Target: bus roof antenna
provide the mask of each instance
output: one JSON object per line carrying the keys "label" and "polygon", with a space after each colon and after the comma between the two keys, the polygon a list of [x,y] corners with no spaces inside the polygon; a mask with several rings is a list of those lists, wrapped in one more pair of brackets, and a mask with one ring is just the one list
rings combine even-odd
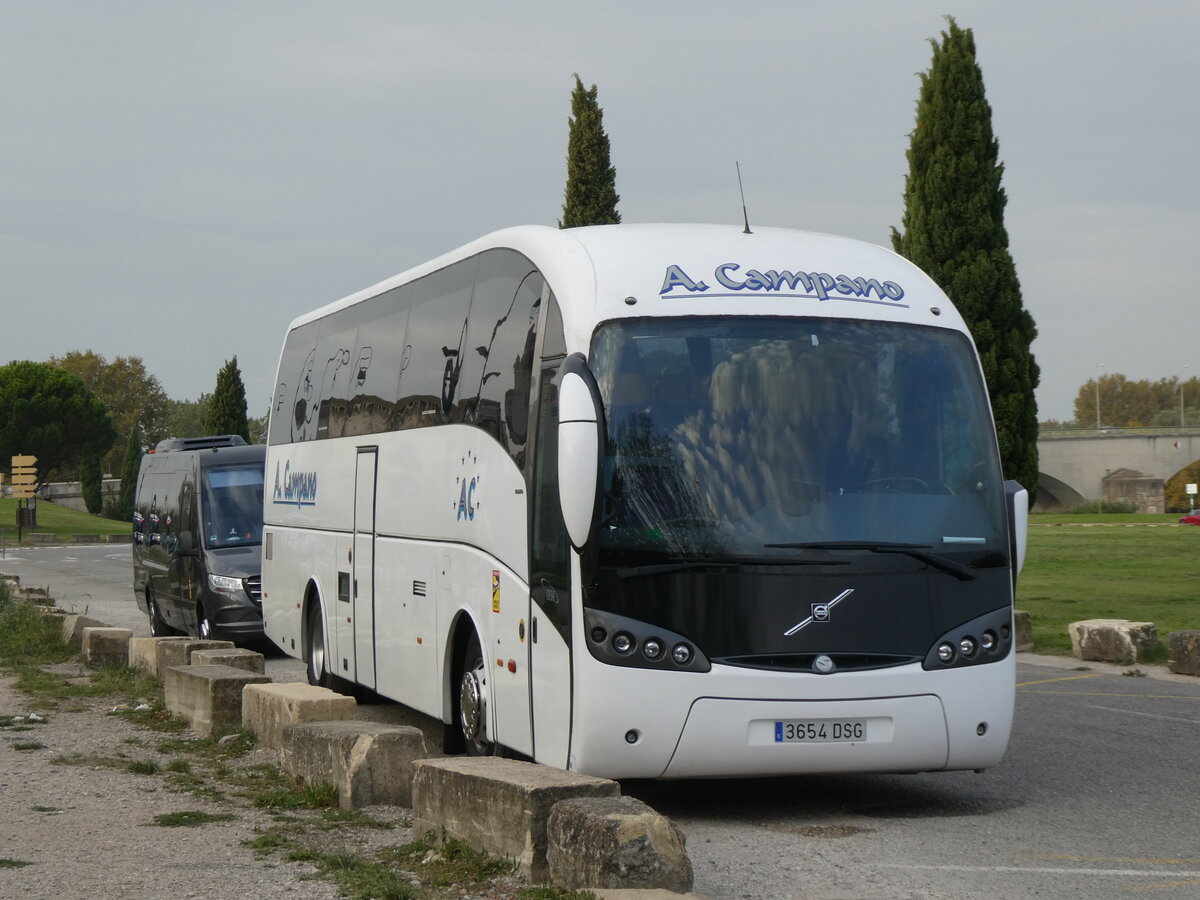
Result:
{"label": "bus roof antenna", "polygon": [[735,167],[736,167],[740,193],[742,201],[744,224],[743,234],[750,234],[752,233],[749,225],[744,193],[740,171],[740,163],[735,160]]}

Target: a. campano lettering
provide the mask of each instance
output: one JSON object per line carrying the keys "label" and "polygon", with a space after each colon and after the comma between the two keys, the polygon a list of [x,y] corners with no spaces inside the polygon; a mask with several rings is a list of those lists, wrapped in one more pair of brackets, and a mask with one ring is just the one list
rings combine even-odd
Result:
{"label": "a. campano lettering", "polygon": [[[706,296],[738,296],[744,294],[771,294],[779,296],[820,300],[845,299],[866,302],[892,304],[899,303],[906,296],[903,288],[894,281],[819,272],[809,272],[771,269],[765,272],[752,268],[742,271],[741,264],[729,262],[716,266],[712,280],[731,293],[716,292]],[[705,281],[692,279],[680,265],[668,265],[659,295],[665,297],[704,294],[711,289]],[[679,290],[687,293],[672,293]]]}
{"label": "a. campano lettering", "polygon": [[307,506],[315,505],[317,498],[317,473],[313,471],[291,471],[290,460],[283,464],[282,473],[278,461],[277,464],[273,490],[273,503],[286,505]]}

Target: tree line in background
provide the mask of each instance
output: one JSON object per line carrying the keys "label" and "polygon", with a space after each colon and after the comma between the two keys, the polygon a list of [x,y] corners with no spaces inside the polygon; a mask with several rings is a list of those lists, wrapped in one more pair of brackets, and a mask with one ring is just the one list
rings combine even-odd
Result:
{"label": "tree line in background", "polygon": [[1200,427],[1200,377],[1184,380],[1177,377],[1134,381],[1119,373],[1108,373],[1081,384],[1074,402],[1074,421],[1065,423],[1050,419],[1041,423],[1042,428],[1077,428]]}
{"label": "tree line in background", "polygon": [[[1001,183],[1003,172],[972,33],[947,16],[948,28],[934,41],[930,71],[921,74],[915,126],[910,138],[901,230],[891,229],[894,249],[927,272],[962,312],[979,351],[996,422],[1005,475],[1019,481],[1033,493],[1037,484],[1037,420],[1034,393],[1040,375],[1030,347],[1037,331],[1031,315],[1025,311],[1003,221],[1006,196]],[[171,401],[138,357],[118,357],[111,362],[90,350],[74,351],[45,363],[14,363],[0,369],[0,461],[17,452],[37,455],[43,480],[79,473],[89,511],[100,512],[100,480],[103,472],[122,472],[121,500],[112,515],[127,519],[132,511],[133,481],[143,449],[168,436],[237,433],[251,441],[262,440],[267,418],[247,420],[244,390],[235,357],[220,371],[214,391],[194,401]],[[567,179],[559,228],[618,223],[616,173],[594,83],[588,90],[576,73],[568,124]]]}

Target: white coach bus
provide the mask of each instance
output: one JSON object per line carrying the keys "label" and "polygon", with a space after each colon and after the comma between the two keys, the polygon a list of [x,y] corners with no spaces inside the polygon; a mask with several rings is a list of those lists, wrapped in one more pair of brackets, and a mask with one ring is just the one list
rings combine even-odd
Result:
{"label": "white coach bus", "polygon": [[360,685],[445,722],[448,743],[472,753],[504,752],[599,776],[648,778],[982,769],[1000,762],[1008,743],[1014,706],[1013,590],[1025,545],[1027,495],[1003,477],[980,363],[962,318],[928,276],[890,251],[849,239],[783,230],[690,225],[618,225],[562,230],[537,226],[503,230],[292,322],[281,352],[268,438],[262,597],[266,634],[289,654],[305,660],[312,683]]}

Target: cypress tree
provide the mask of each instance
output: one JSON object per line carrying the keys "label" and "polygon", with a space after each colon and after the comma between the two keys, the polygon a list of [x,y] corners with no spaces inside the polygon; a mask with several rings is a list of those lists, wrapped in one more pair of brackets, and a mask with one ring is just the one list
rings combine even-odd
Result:
{"label": "cypress tree", "polygon": [[143,453],[140,437],[140,427],[136,421],[130,431],[122,465],[117,517],[127,522],[132,521],[137,478]]}
{"label": "cypress tree", "polygon": [[93,515],[98,515],[103,509],[102,485],[102,469],[100,456],[90,455],[83,460],[80,471],[81,493],[87,512]]}
{"label": "cypress tree", "polygon": [[228,361],[218,374],[216,386],[210,401],[205,426],[206,432],[212,435],[237,434],[249,443],[249,432],[245,391],[235,355],[232,360]]}
{"label": "cypress tree", "polygon": [[929,71],[921,74],[915,129],[910,136],[902,232],[892,228],[893,248],[928,273],[948,295],[964,317],[979,351],[997,428],[1004,476],[1018,480],[1033,496],[1037,486],[1037,412],[1034,391],[1041,377],[1030,346],[1037,333],[1033,318],[1024,306],[1003,220],[1006,196],[1001,184],[1003,171],[971,30],[962,28],[949,16],[940,43],[932,39],[933,56]]}
{"label": "cypress tree", "polygon": [[559,223],[560,228],[617,223],[621,221],[617,208],[618,196],[615,186],[615,167],[611,164],[609,140],[603,128],[603,113],[597,102],[597,89],[595,85],[586,91],[577,73],[571,100],[572,117],[569,121],[569,131],[567,157],[567,179],[562,219]]}

